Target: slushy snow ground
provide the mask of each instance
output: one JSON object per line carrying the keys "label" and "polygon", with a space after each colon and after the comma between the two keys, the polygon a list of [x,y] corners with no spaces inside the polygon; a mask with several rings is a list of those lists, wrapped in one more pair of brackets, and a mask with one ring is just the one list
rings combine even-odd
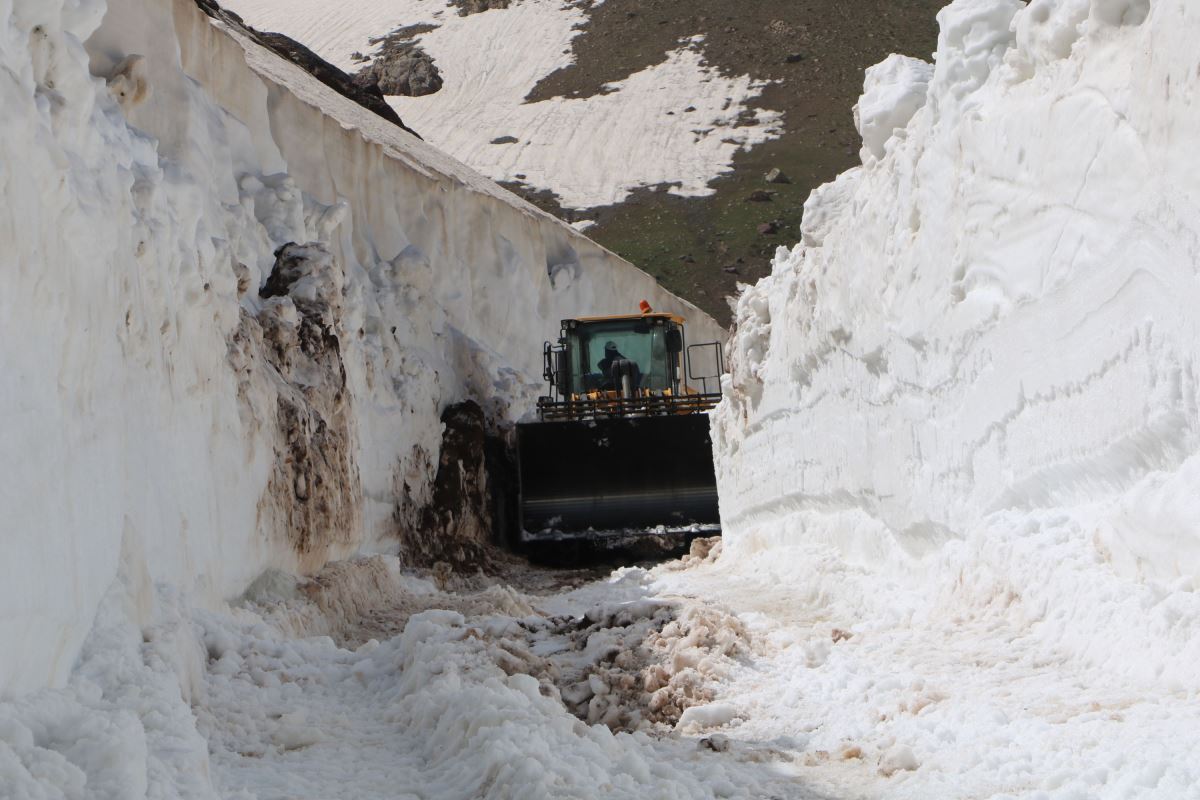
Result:
{"label": "slushy snow ground", "polygon": [[[1165,690],[1086,665],[1054,645],[1018,603],[989,586],[946,586],[928,576],[854,567],[826,548],[799,546],[780,552],[697,557],[647,570],[632,568],[570,590],[533,591],[546,577],[518,569],[506,575],[531,595],[494,580],[452,578],[450,588],[403,572],[395,558],[378,556],[332,565],[309,581],[270,571],[224,610],[202,610],[162,588],[152,623],[141,629],[129,622],[122,584],[107,599],[67,689],[39,692],[0,706],[0,784],[6,798],[180,797],[273,800],[287,798],[809,798],[1189,798],[1197,796],[1200,701],[1186,689]],[[652,719],[656,698],[667,692],[683,714]],[[588,725],[587,707],[631,712]],[[1033,537],[1062,557],[1072,548]],[[945,561],[977,562],[980,555],[961,552]],[[1084,575],[1095,566],[1070,564]]]}
{"label": "slushy snow ground", "polygon": [[[1021,530],[1019,543],[972,542],[908,573],[853,563],[831,548],[808,544],[730,557],[730,564],[664,573],[655,589],[736,609],[755,646],[753,661],[734,672],[715,696],[733,707],[737,721],[720,732],[745,746],[783,743],[809,784],[840,796],[903,798],[1200,798],[1200,699],[1191,685],[1147,677],[1140,679],[1077,658],[1069,645],[1077,633],[1054,610],[1038,619],[1029,602],[985,567],[1003,549],[1030,563],[1059,559],[1055,579],[1079,585],[1079,596],[1104,585],[1103,567],[1088,550],[1046,521],[1044,530]],[[1146,587],[1109,610],[1169,638],[1159,621],[1169,616],[1178,627],[1200,616],[1200,604],[1193,595],[1166,595]],[[1152,663],[1150,641],[1142,651],[1112,655]],[[1095,650],[1107,650],[1104,640],[1088,643]]]}
{"label": "slushy snow ground", "polygon": [[[536,611],[539,600],[496,584],[454,594],[400,571],[396,558],[375,557],[332,566],[312,580],[298,580],[279,572],[266,573],[241,600],[223,610],[197,610],[165,590],[159,593],[154,622],[141,630],[129,622],[122,584],[107,599],[67,689],[42,691],[0,706],[0,796],[7,798],[232,798],[237,800],[299,798],[621,798],[814,797],[786,769],[696,743],[699,736],[671,737],[668,726],[629,732],[586,723],[565,711],[554,679],[565,671],[573,682],[592,666],[619,656],[611,647],[623,628],[669,605],[645,600],[645,573],[617,576],[618,588],[601,584],[598,603],[570,595],[557,602],[582,607],[578,620]],[[593,646],[573,650],[568,630],[586,622],[585,615],[608,620],[616,630],[598,629],[587,638]],[[601,697],[611,691],[598,675],[586,682]]]}
{"label": "slushy snow ground", "polygon": [[[370,0],[281,2],[277,0],[231,0],[226,4],[252,25],[292,36],[341,68],[353,72],[362,66],[349,58],[353,52],[372,53],[367,40],[387,34],[401,25],[428,24],[437,28],[419,37],[422,48],[433,57],[446,83],[440,91],[424,97],[388,98],[403,120],[429,142],[495,180],[517,182],[554,192],[564,207],[579,209],[618,203],[637,187],[668,185],[672,193],[687,196],[710,195],[709,181],[730,168],[735,152],[775,137],[780,115],[759,109],[755,125],[739,124],[738,119],[764,86],[749,75],[726,77],[703,61],[701,39],[683,41],[660,62],[608,86],[606,93],[586,98],[555,98],[529,103],[524,99],[542,78],[573,63],[571,44],[587,14],[569,0],[523,0],[509,7],[463,17],[437,0],[404,0],[386,3]],[[490,144],[501,137],[514,137],[517,142]]]}

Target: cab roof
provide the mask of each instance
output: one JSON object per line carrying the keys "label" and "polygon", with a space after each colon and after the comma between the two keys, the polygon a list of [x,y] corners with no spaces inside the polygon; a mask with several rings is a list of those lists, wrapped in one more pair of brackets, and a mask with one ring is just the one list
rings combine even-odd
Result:
{"label": "cab roof", "polygon": [[648,319],[665,319],[682,325],[686,320],[681,316],[667,312],[650,312],[619,315],[584,317],[562,320],[564,325],[569,322],[586,323],[600,322],[633,321]]}

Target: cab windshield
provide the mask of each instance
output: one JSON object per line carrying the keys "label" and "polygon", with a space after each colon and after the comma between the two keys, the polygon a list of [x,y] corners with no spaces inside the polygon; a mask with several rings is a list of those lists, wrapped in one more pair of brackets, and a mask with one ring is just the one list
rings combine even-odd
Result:
{"label": "cab windshield", "polygon": [[621,359],[634,362],[637,366],[638,384],[635,388],[659,393],[672,387],[670,371],[666,335],[671,323],[663,319],[648,320],[621,320],[580,323],[568,333],[571,362],[571,392],[575,394],[618,389],[609,370],[612,361]]}

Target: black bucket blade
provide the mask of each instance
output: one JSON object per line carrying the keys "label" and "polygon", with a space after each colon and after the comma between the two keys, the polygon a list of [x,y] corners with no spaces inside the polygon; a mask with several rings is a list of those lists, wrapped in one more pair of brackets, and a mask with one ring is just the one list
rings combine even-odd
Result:
{"label": "black bucket blade", "polygon": [[674,530],[694,525],[713,526],[720,522],[708,414],[529,423],[517,426],[522,525],[526,540],[586,534],[650,530],[662,525]]}

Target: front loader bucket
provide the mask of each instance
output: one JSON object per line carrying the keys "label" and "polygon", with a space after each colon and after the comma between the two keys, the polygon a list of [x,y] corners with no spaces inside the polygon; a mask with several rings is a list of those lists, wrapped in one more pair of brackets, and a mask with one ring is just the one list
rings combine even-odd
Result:
{"label": "front loader bucket", "polygon": [[708,414],[695,414],[527,423],[518,426],[518,452],[523,540],[578,538],[590,535],[651,531],[659,526],[677,530],[699,525],[710,528],[720,522]]}

